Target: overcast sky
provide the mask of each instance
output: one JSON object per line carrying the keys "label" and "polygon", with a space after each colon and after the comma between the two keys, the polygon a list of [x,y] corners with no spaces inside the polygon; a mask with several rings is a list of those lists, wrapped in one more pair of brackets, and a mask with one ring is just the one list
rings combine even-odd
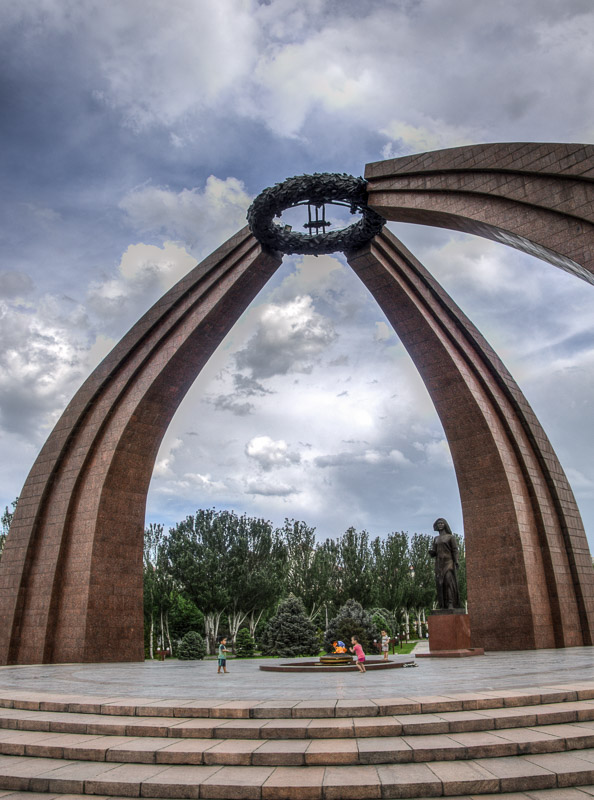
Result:
{"label": "overcast sky", "polygon": [[[293,175],[321,171],[362,174],[367,161],[464,144],[503,141],[594,142],[594,7],[591,0],[129,0],[0,0],[1,183],[0,272],[0,505],[16,497],[43,442],[80,383],[143,312],[198,261],[245,224],[246,207],[263,188]],[[382,536],[393,530],[429,532],[436,516],[444,516],[462,533],[461,509],[453,468],[441,425],[414,366],[374,301],[339,255],[314,258],[290,257],[244,315],[193,386],[163,440],[148,499],[147,520],[171,525],[201,507],[231,508],[281,524],[286,516],[305,520],[323,537],[340,535],[350,524]],[[594,549],[594,467],[591,418],[594,377],[594,287],[543,262],[480,238],[396,223],[390,227],[438,279],[495,348],[520,385],[549,436],[574,489]]]}

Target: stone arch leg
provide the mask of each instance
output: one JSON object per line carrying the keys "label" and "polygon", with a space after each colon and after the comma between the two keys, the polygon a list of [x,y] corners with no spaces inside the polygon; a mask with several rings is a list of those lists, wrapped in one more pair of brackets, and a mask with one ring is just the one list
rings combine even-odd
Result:
{"label": "stone arch leg", "polygon": [[281,256],[265,253],[246,228],[239,232],[187,275],[146,313],[83,384],[55,427],[35,463],[22,490],[0,566],[0,664],[124,661],[143,660],[142,553],[146,496],[160,442],[181,400],[222,339],[281,263]]}
{"label": "stone arch leg", "polygon": [[493,651],[593,644],[594,635],[594,577],[587,542],[573,494],[548,439],[518,386],[486,341],[434,279],[391,233],[385,231],[360,251],[349,255],[348,261],[384,311],[419,370],[443,424],[453,458],[460,491],[466,536],[469,607],[473,644]]}
{"label": "stone arch leg", "polygon": [[582,144],[532,143],[494,143],[468,146],[429,152],[367,164],[365,172],[370,206],[387,219],[460,230],[504,243],[541,258],[594,284],[594,146]]}

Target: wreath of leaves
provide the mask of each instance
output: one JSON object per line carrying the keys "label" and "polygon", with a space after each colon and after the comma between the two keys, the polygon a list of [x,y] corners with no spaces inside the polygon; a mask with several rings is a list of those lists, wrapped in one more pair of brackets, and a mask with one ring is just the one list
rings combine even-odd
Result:
{"label": "wreath of leaves", "polygon": [[[264,190],[252,203],[246,216],[253,236],[267,249],[288,254],[326,254],[338,251],[352,251],[361,247],[380,232],[386,220],[367,206],[367,182],[362,178],[356,178],[347,174],[315,173],[311,175],[295,176]],[[273,217],[279,217],[283,211],[302,201],[320,205],[332,201],[345,201],[351,204],[351,213],[361,212],[363,218],[342,230],[311,235],[288,231],[273,222]]]}

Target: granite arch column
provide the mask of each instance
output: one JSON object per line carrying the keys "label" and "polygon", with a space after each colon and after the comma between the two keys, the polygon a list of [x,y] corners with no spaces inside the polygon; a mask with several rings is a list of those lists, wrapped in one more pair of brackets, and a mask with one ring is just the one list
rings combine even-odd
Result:
{"label": "granite arch column", "polygon": [[467,552],[468,601],[473,645],[494,651],[593,644],[594,637],[594,573],[579,512],[569,485],[550,443],[518,386],[483,337],[427,271],[390,232],[384,231],[358,252],[349,254],[348,262],[374,296],[412,358],[423,379],[443,425],[453,458],[461,497]]}
{"label": "granite arch column", "polygon": [[41,451],[23,487],[0,565],[0,664],[137,661],[144,660],[142,584],[143,537],[146,496],[160,442],[181,400],[222,339],[281,263],[280,255],[265,253],[246,228],[226,242],[163,296],[136,324],[89,377],[71,401]]}

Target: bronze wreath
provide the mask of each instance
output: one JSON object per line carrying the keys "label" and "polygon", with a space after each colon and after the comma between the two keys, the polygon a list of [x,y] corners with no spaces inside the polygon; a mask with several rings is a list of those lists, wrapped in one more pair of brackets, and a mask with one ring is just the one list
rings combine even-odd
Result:
{"label": "bronze wreath", "polygon": [[[246,216],[252,235],[267,249],[288,254],[324,254],[340,251],[353,251],[358,249],[380,232],[385,222],[384,218],[367,206],[366,180],[346,174],[316,173],[312,175],[295,176],[264,190],[252,203]],[[279,217],[283,211],[302,201],[318,205],[334,201],[350,203],[351,213],[361,212],[362,218],[346,228],[328,233],[309,235],[286,230],[273,222],[273,217]]]}

